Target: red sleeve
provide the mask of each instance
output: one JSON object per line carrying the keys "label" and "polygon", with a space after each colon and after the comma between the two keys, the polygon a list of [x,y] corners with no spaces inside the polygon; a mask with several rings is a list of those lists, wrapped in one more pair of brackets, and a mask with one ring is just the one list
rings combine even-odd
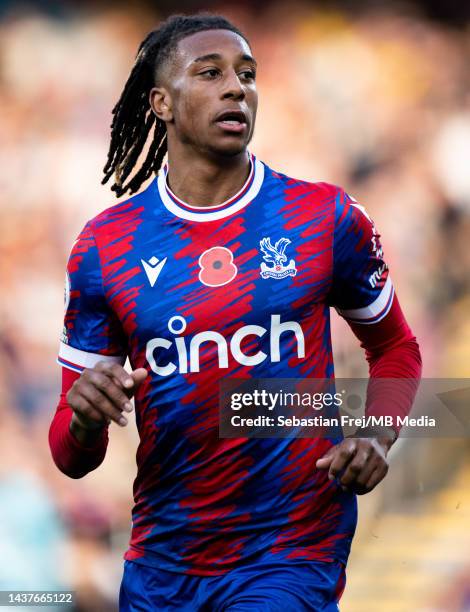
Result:
{"label": "red sleeve", "polygon": [[80,478],[98,467],[104,459],[106,453],[108,441],[108,427],[103,428],[102,433],[93,446],[84,446],[74,437],[69,428],[73,412],[66,399],[66,394],[80,374],[66,368],[62,368],[62,390],[59,403],[49,429],[49,445],[54,462],[63,473],[72,478]]}
{"label": "red sleeve", "polygon": [[[395,294],[390,310],[386,316],[376,324],[368,325],[348,322],[351,328],[365,350],[369,366],[370,379],[367,398],[366,415],[381,416],[390,415],[404,417],[410,412],[419,383],[422,367],[421,357],[418,343],[406,321]],[[399,428],[394,417],[394,423],[393,427],[398,435]],[[395,379],[386,381],[382,379]]]}

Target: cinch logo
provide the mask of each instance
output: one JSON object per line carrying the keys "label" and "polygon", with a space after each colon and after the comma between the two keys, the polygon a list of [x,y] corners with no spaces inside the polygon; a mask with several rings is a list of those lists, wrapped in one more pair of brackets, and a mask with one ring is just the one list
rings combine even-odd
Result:
{"label": "cinch logo", "polygon": [[269,356],[264,352],[260,350],[251,355],[244,354],[241,349],[241,344],[244,338],[251,336],[263,337],[269,330],[259,325],[246,325],[237,330],[228,343],[223,335],[215,331],[206,331],[195,334],[188,343],[186,338],[180,335],[185,331],[187,324],[183,316],[173,316],[168,323],[168,329],[175,336],[174,341],[178,356],[178,365],[164,359],[164,352],[172,346],[172,342],[164,338],[154,338],[148,341],[146,347],[146,358],[153,372],[161,376],[168,376],[177,370],[182,374],[200,371],[200,347],[204,342],[213,342],[217,347],[219,368],[228,368],[228,350],[238,363],[245,366],[256,366],[268,358],[272,363],[280,361],[280,336],[294,334],[297,346],[297,358],[305,358],[305,341],[301,325],[294,321],[280,322],[280,315],[271,315],[271,323],[269,331],[270,349]]}

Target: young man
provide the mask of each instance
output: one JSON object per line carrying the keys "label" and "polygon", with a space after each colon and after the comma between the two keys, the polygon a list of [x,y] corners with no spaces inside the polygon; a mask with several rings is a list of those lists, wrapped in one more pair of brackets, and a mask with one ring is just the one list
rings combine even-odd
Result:
{"label": "young man", "polygon": [[[125,427],[133,395],[140,438],[132,532],[120,594],[120,610],[335,610],[345,584],[344,571],[356,522],[356,492],[369,492],[386,475],[390,437],[332,439],[220,439],[218,435],[218,381],[226,377],[263,378],[333,378],[328,307],[336,306],[365,347],[372,377],[419,378],[420,351],[398,305],[374,226],[364,210],[341,189],[328,184],[299,181],[273,171],[246,151],[254,130],[257,106],[256,63],[245,35],[220,16],[173,16],[144,40],[115,112],[105,182],[114,174],[116,195],[135,192],[153,172],[159,175],[146,190],[104,211],[87,223],[73,247],[68,266],[65,321],[59,361],[63,366],[63,392],[50,429],[50,447],[58,468],[75,479],[98,467],[105,457],[110,421]],[[135,165],[152,130],[151,144],[140,168]],[[402,398],[399,411],[408,412],[412,398]],[[133,369],[129,375],[122,367],[127,355]],[[169,166],[158,172],[166,152]]]}

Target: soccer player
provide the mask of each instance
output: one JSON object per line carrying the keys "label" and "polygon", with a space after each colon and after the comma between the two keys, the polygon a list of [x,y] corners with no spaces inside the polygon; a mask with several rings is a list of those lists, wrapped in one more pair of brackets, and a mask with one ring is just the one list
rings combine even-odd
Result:
{"label": "soccer player", "polygon": [[[387,474],[387,452],[394,438],[379,431],[375,437],[346,438],[221,439],[218,435],[218,382],[224,378],[334,378],[328,309],[333,306],[344,316],[363,345],[373,378],[419,378],[421,365],[418,345],[400,310],[375,228],[364,209],[337,186],[294,179],[273,170],[246,150],[255,126],[257,106],[256,61],[246,36],[220,16],[172,16],[142,41],[131,73],[115,109],[104,181],[114,177],[113,191],[119,196],[135,193],[151,174],[158,175],[145,190],[109,208],[87,223],[72,248],[67,271],[65,323],[58,361],[63,365],[63,392],[50,429],[50,447],[57,467],[74,479],[96,469],[105,457],[110,422],[126,426],[133,396],[139,439],[131,541],[126,553],[120,597],[120,610],[314,610],[335,611],[345,583],[345,568],[356,523],[356,494],[371,491]],[[411,397],[404,397],[398,409],[404,413],[410,409]],[[129,374],[122,368],[127,356],[133,369]],[[367,410],[379,413],[383,407],[373,402]],[[160,168],[167,153],[168,166]]]}

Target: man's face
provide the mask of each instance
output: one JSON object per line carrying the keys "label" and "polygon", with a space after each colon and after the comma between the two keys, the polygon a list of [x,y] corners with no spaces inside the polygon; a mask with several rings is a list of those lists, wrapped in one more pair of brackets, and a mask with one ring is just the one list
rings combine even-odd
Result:
{"label": "man's face", "polygon": [[167,123],[168,138],[174,137],[200,151],[232,156],[244,151],[253,134],[257,105],[257,93],[255,79],[256,64],[246,41],[238,35],[228,30],[209,30],[190,35],[179,42],[176,51],[163,68],[158,86],[152,90],[151,99],[154,112]]}

